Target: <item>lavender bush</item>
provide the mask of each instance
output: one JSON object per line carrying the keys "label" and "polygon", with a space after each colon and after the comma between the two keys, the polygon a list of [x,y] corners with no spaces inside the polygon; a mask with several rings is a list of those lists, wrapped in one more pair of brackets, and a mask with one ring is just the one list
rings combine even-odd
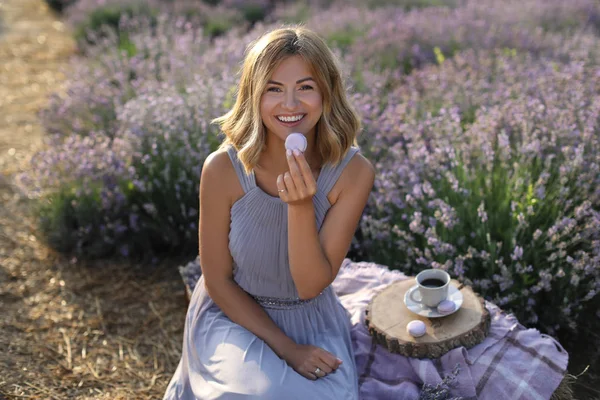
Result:
{"label": "lavender bush", "polygon": [[406,74],[429,63],[439,63],[463,49],[472,48],[481,50],[499,48],[555,57],[569,57],[570,52],[580,47],[577,40],[572,40],[573,35],[594,31],[600,19],[600,5],[592,0],[575,0],[567,5],[559,0],[542,1],[538,0],[508,1],[472,1],[468,0],[460,7],[433,7],[406,12],[401,7],[386,7],[369,10],[336,3],[326,12],[315,12],[307,21],[307,25],[322,34],[333,46],[340,47],[347,55],[346,61],[360,71],[365,70],[400,70]]}
{"label": "lavender bush", "polygon": [[433,7],[453,7],[457,6],[458,2],[457,0],[367,0],[365,1],[354,1],[355,4],[359,5],[363,5],[369,8],[378,7],[393,6],[402,8],[406,10],[410,10],[415,9]]}
{"label": "lavender bush", "polygon": [[269,2],[261,0],[247,1],[241,2],[232,0],[228,0],[216,5],[210,5],[202,1],[190,0],[79,0],[66,9],[65,16],[69,24],[76,29],[76,37],[82,46],[87,39],[88,35],[99,31],[101,27],[109,27],[120,34],[119,21],[123,18],[150,17],[154,22],[159,14],[168,15],[174,18],[182,18],[196,26],[201,26],[207,36],[218,36],[235,27],[245,26],[247,22],[252,23],[262,20],[269,10]]}
{"label": "lavender bush", "polygon": [[155,18],[159,12],[159,8],[161,4],[159,1],[150,2],[138,0],[118,1],[94,1],[80,0],[66,10],[67,21],[76,29],[75,38],[84,40],[87,30],[95,31],[99,30],[102,25],[118,29],[119,22],[122,16],[134,17],[141,16],[151,17]]}
{"label": "lavender bush", "polygon": [[221,37],[211,39],[205,36],[202,29],[181,18],[173,18],[161,15],[158,19],[154,35],[150,35],[152,21],[146,18],[125,19],[121,21],[121,30],[128,33],[135,54],[117,50],[115,44],[120,40],[112,30],[106,30],[105,34],[94,38],[94,43],[85,50],[90,58],[81,58],[74,61],[68,72],[71,79],[66,95],[58,94],[51,96],[48,106],[39,113],[47,132],[65,135],[72,134],[85,135],[92,131],[101,131],[112,137],[118,128],[117,109],[131,99],[146,93],[151,93],[167,83],[184,92],[188,84],[200,77],[218,78],[234,87],[235,76],[238,71],[245,47],[259,34],[269,28],[258,23],[250,33],[244,35],[243,28],[232,30]]}
{"label": "lavender bush", "polygon": [[204,36],[201,28],[195,27],[183,19],[175,19],[162,15],[157,22],[155,37],[146,33],[151,29],[152,21],[146,18],[124,19],[120,22],[122,31],[128,32],[135,54],[117,50],[118,36],[110,30],[104,30],[105,35],[94,38],[95,44],[86,50],[91,60],[78,59],[73,62],[68,75],[72,77],[66,95],[57,95],[51,96],[49,105],[39,114],[47,132],[65,135],[71,134],[86,135],[92,131],[102,131],[109,136],[114,136],[117,129],[117,108],[141,94],[152,91],[166,83],[183,90],[189,81],[196,75],[205,62],[203,56],[210,46],[209,39]]}
{"label": "lavender bush", "polygon": [[190,84],[184,94],[173,87],[166,87],[130,100],[118,109],[117,123],[119,127],[114,138],[94,131],[85,136],[74,134],[66,138],[54,134],[50,149],[37,154],[31,165],[39,173],[34,177],[23,177],[23,186],[42,187],[46,190],[39,193],[44,200],[40,209],[41,225],[50,244],[59,249],[88,257],[105,257],[119,252],[122,256],[150,256],[168,251],[192,252],[196,250],[197,214],[198,183],[204,158],[218,146],[217,132],[208,124],[211,118],[224,112],[223,105],[229,82],[201,79]]}
{"label": "lavender bush", "polygon": [[255,23],[264,19],[271,10],[273,1],[269,0],[222,0],[220,4],[226,8],[239,10],[243,15],[245,20],[251,23]]}
{"label": "lavender bush", "polygon": [[97,257],[109,256],[117,242],[122,239],[127,221],[126,198],[119,186],[130,179],[132,175],[128,165],[128,159],[131,149],[126,141],[119,139],[112,139],[99,133],[91,133],[85,137],[73,135],[64,140],[56,135],[47,138],[48,150],[37,153],[32,159],[32,168],[36,171],[36,175],[24,175],[20,177],[20,184],[41,199],[37,210],[41,230],[47,243],[58,250]]}
{"label": "lavender bush", "polygon": [[600,67],[579,62],[560,64],[547,60],[537,61],[532,57],[518,57],[496,53],[485,55],[471,51],[457,56],[454,61],[410,75],[402,87],[390,94],[381,115],[369,115],[365,145],[377,164],[378,175],[372,200],[361,224],[363,239],[360,246],[372,260],[413,273],[425,268],[441,268],[470,285],[500,306],[514,311],[525,324],[537,324],[550,333],[561,327],[576,330],[578,322],[599,304],[600,274],[600,155],[599,129],[600,105],[597,94],[600,87]]}
{"label": "lavender bush", "polygon": [[[104,38],[109,42],[95,47],[95,62],[77,69],[77,78],[68,90],[66,99],[56,96],[43,114],[47,129],[51,135],[47,150],[36,155],[32,163],[34,174],[22,177],[22,183],[43,200],[40,212],[43,229],[52,245],[59,249],[93,257],[105,256],[119,251],[124,256],[149,255],[149,248],[158,253],[165,250],[192,251],[197,246],[192,238],[196,233],[198,182],[204,158],[218,145],[217,133],[209,124],[209,120],[225,112],[235,83],[237,64],[229,64],[229,58],[236,52],[219,42],[208,50],[207,41],[200,32],[183,21],[172,24],[166,18],[157,25],[163,34],[153,38],[139,34],[132,35],[132,41],[139,50],[137,56],[129,57],[110,46],[111,36]],[[148,21],[129,21],[141,25]]]}

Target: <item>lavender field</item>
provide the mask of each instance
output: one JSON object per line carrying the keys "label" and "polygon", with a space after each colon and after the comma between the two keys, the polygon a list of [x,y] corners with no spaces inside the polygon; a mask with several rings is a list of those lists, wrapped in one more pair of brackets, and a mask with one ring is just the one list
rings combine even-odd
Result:
{"label": "lavender field", "polygon": [[281,1],[103,0],[52,0],[77,35],[79,50],[70,67],[67,95],[55,94],[40,115],[48,135],[45,149],[32,158],[32,172],[19,176],[19,184],[36,200],[39,225],[49,246],[61,252],[91,259],[125,259],[151,264],[174,254],[197,255],[198,183],[203,161],[221,142],[218,130],[209,121],[231,108],[244,47],[261,33],[285,23],[302,23],[320,33],[337,53],[347,76],[348,89],[365,125],[358,144],[377,169],[375,187],[353,242],[350,258],[377,262],[412,275],[425,268],[443,268],[519,319],[521,323],[558,337],[571,354],[570,374],[577,374],[590,367],[575,386],[580,399],[600,397],[599,363],[600,312],[600,3],[593,0],[460,0]]}

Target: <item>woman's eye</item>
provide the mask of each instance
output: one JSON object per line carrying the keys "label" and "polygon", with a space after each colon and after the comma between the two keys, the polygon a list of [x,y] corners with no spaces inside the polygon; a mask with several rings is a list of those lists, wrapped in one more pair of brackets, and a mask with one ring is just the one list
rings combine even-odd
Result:
{"label": "woman's eye", "polygon": [[[269,87],[268,89],[267,87],[267,92],[280,92],[283,90],[279,87]],[[313,87],[310,85],[302,85],[300,88],[300,90],[313,90]]]}

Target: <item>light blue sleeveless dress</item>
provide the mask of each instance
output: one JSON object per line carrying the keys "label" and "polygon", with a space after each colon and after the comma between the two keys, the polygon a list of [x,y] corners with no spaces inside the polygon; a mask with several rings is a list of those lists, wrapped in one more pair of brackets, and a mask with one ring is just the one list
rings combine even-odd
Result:
{"label": "light blue sleeveless dress", "polygon": [[[339,399],[349,400],[358,399],[358,380],[350,332],[351,326],[349,315],[330,286],[314,299],[300,301],[289,269],[287,239],[287,204],[278,197],[271,196],[257,186],[254,173],[246,174],[234,148],[230,146],[227,150],[245,194],[231,208],[229,247],[233,260],[234,278],[241,288],[254,297],[278,326],[297,343],[315,345],[328,351],[343,361],[339,369],[323,378],[312,381],[300,375],[279,358],[266,343],[251,332],[230,320],[208,296],[202,275],[192,294],[185,321],[181,360],[166,390],[163,400],[263,399],[311,399],[316,400]],[[313,199],[319,231],[330,206],[327,196],[349,161],[359,151],[353,146],[338,165],[324,164],[317,180],[318,190]]]}

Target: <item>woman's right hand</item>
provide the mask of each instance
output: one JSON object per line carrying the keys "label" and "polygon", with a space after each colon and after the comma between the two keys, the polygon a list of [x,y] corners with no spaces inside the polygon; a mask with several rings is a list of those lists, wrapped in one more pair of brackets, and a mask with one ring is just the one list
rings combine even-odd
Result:
{"label": "woman's right hand", "polygon": [[342,361],[332,354],[321,348],[311,345],[294,344],[283,356],[284,360],[297,372],[308,379],[313,380],[324,377],[328,374],[335,370],[341,365]]}

